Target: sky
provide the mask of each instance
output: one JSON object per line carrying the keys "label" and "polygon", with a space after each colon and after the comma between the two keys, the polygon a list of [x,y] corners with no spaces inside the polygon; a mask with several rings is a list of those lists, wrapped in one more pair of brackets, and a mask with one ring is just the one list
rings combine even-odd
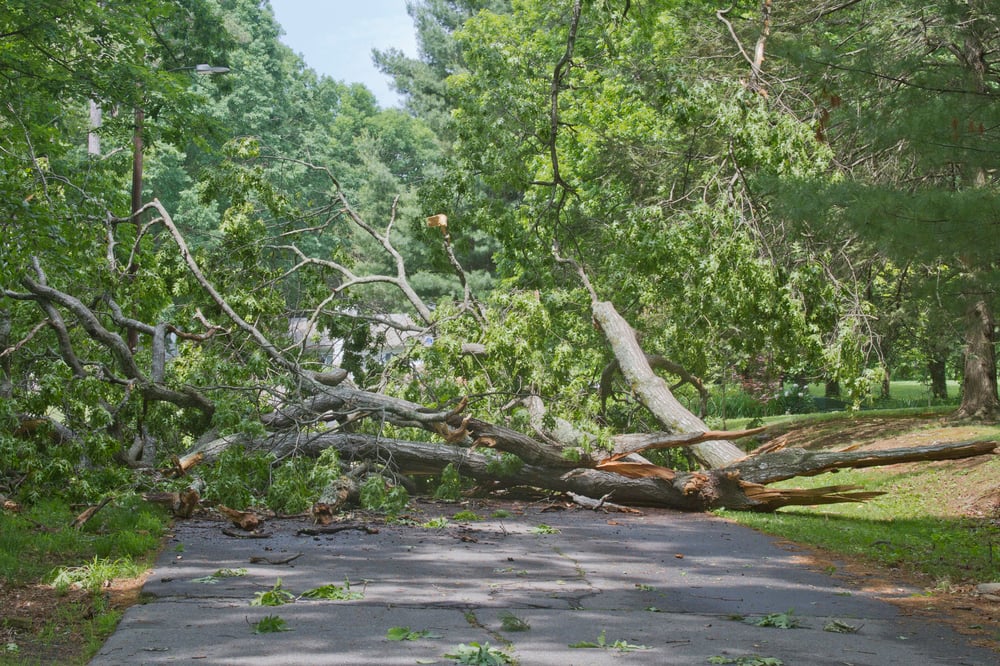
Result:
{"label": "sky", "polygon": [[280,40],[305,59],[306,65],[319,73],[349,83],[362,82],[374,93],[383,108],[399,105],[399,98],[390,88],[389,79],[375,68],[371,56],[372,49],[398,48],[411,57],[417,57],[417,48],[412,20],[406,12],[406,0],[269,0],[277,21],[285,31]]}

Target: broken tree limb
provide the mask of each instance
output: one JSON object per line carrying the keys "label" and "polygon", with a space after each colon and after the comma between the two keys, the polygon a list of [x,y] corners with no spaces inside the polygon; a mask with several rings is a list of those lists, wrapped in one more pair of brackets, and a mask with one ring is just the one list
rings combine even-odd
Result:
{"label": "broken tree limb", "polygon": [[[610,345],[624,377],[631,389],[664,428],[673,433],[685,433],[704,432],[709,430],[702,420],[691,413],[675,398],[664,380],[653,372],[631,326],[619,314],[612,303],[596,300],[592,302],[593,317]],[[711,440],[692,445],[691,450],[695,457],[708,468],[719,468],[724,467],[744,457],[744,452],[730,442],[723,440]]]}
{"label": "broken tree limb", "polygon": [[755,502],[754,506],[749,507],[749,510],[761,512],[772,512],[785,506],[800,506],[852,502],[863,502],[887,493],[879,491],[864,491],[860,486],[852,485],[843,485],[801,489],[775,489],[762,485],[743,482],[743,489],[748,498]]}
{"label": "broken tree limb", "polygon": [[106,506],[112,499],[110,496],[104,498],[96,505],[91,506],[75,517],[71,524],[71,527],[78,530],[82,528],[95,514]]}
{"label": "broken tree limb", "polygon": [[818,451],[808,451],[800,448],[786,449],[758,456],[753,456],[734,463],[721,470],[736,472],[747,482],[766,484],[799,476],[811,476],[843,468],[860,468],[912,462],[957,459],[989,454],[997,448],[998,441],[974,441],[959,443],[869,451],[846,451],[840,452]]}
{"label": "broken tree limb", "polygon": [[[674,390],[687,383],[692,385],[699,392],[699,417],[704,417],[707,412],[707,407],[709,394],[700,378],[691,374],[682,366],[660,355],[646,354],[646,360],[651,368],[664,370],[679,377],[681,381],[670,390]],[[611,396],[613,379],[620,371],[620,366],[617,359],[610,362],[602,371],[599,389],[602,417],[606,412],[606,401]]]}
{"label": "broken tree limb", "polygon": [[[259,440],[220,439],[203,444],[200,451],[210,458],[238,441],[249,450],[271,452],[280,458],[294,453],[314,457],[327,448],[335,448],[343,461],[377,461],[402,474],[440,474],[449,463],[462,475],[476,480],[487,489],[526,486],[558,492],[570,492],[592,498],[605,498],[620,504],[663,507],[694,511],[703,511],[718,508],[766,511],[793,503],[802,494],[794,489],[768,489],[764,494],[759,484],[747,484],[735,470],[715,470],[703,472],[672,472],[657,478],[631,478],[615,472],[581,468],[559,470],[549,466],[525,464],[514,472],[502,473],[497,454],[492,452],[435,443],[390,439],[373,435],[330,431],[306,436],[281,432]],[[842,486],[831,491],[811,490],[812,503],[855,501]]]}
{"label": "broken tree limb", "polygon": [[688,446],[711,440],[725,440],[729,441],[759,434],[765,431],[765,427],[739,431],[708,431],[697,433],[680,434],[658,433],[641,433],[617,435],[612,438],[615,446],[613,454],[607,460],[617,460],[632,454],[650,450]]}

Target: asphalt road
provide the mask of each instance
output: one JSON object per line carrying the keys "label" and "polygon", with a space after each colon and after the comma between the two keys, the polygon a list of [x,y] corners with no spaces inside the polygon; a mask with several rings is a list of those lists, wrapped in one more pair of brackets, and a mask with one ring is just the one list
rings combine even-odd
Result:
{"label": "asphalt road", "polygon": [[[902,615],[897,608],[820,571],[811,570],[775,540],[710,515],[651,510],[635,515],[508,505],[510,517],[488,517],[499,505],[477,510],[486,520],[440,527],[345,523],[353,528],[319,536],[297,533],[314,526],[302,520],[271,520],[262,528],[269,538],[249,539],[223,535],[224,522],[208,520],[179,521],[144,589],[148,602],[129,608],[117,630],[91,662],[92,666],[155,664],[238,665],[449,664],[473,643],[501,650],[518,664],[572,666],[615,664],[700,665],[719,663],[800,666],[870,666],[991,665],[1000,663],[998,653],[973,646],[945,625]],[[345,584],[362,598],[347,600],[307,599],[298,596],[310,589]],[[251,605],[256,597],[273,590],[278,580],[295,601],[274,607]],[[453,514],[463,507],[423,503],[413,515],[418,522]],[[258,623],[269,616],[280,618],[288,632],[254,633]],[[531,628],[513,632],[507,614],[522,620]],[[768,615],[772,624],[794,624],[793,629],[758,625]],[[413,640],[389,640],[389,633],[406,634]],[[227,568],[239,576],[212,575]],[[899,596],[918,592],[899,588]]]}

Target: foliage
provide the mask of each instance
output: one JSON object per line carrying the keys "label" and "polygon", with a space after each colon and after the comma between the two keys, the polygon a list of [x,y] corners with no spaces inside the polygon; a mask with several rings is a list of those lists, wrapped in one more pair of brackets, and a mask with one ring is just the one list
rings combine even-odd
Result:
{"label": "foliage", "polygon": [[279,632],[290,631],[285,620],[279,616],[273,615],[268,615],[263,618],[253,625],[255,634],[275,633]]}
{"label": "foliage", "polygon": [[632,644],[625,640],[620,639],[610,643],[606,640],[606,631],[603,629],[595,642],[585,641],[569,644],[569,648],[587,648],[612,649],[624,652],[647,650],[652,648],[642,645]]}
{"label": "foliage", "polygon": [[206,488],[203,495],[206,500],[217,502],[238,510],[242,510],[252,506],[266,494],[271,478],[271,468],[273,457],[266,454],[248,452],[241,446],[234,446],[222,452],[214,464],[203,471]]}
{"label": "foliage", "polygon": [[308,590],[299,595],[299,598],[309,599],[338,600],[355,600],[364,598],[364,592],[352,591],[349,580],[345,580],[344,585],[340,586],[329,584]]}
{"label": "foliage", "polygon": [[471,641],[469,645],[461,644],[451,652],[444,654],[446,658],[452,659],[456,663],[477,666],[502,666],[513,663],[513,659],[500,649],[491,647],[489,643],[481,644]]}
{"label": "foliage", "polygon": [[341,467],[335,450],[327,449],[315,460],[299,458],[290,458],[274,470],[273,479],[267,493],[267,505],[273,510],[291,514],[302,512],[309,508],[326,488],[330,486],[341,474]]}
{"label": "foliage", "polygon": [[450,520],[446,517],[440,516],[442,517],[433,518],[426,521],[420,524],[421,527],[429,529],[441,529],[448,526]]}
{"label": "foliage", "polygon": [[[126,498],[108,505],[80,530],[69,527],[75,515],[63,499],[48,499],[26,507],[22,514],[0,513],[0,576],[14,584],[34,582],[50,576],[54,566],[77,572],[86,572],[89,564],[144,561],[150,551],[157,548],[167,520],[162,511],[137,498]],[[46,529],[38,530],[40,524]]]}
{"label": "foliage", "polygon": [[371,474],[364,481],[360,490],[360,503],[363,508],[384,513],[393,516],[403,512],[409,502],[409,494],[403,486],[395,484],[379,474]]}
{"label": "foliage", "polygon": [[727,657],[718,655],[709,658],[708,663],[713,664],[732,664],[736,666],[783,666],[784,662],[780,659],[773,657],[762,657],[754,655],[734,657]]}
{"label": "foliage", "polygon": [[536,534],[547,535],[558,534],[560,530],[545,524],[540,524],[532,528],[532,532]]}
{"label": "foliage", "polygon": [[400,626],[390,628],[387,632],[386,638],[391,641],[415,641],[423,638],[434,639],[443,637],[429,630],[411,630],[410,627]]}
{"label": "foliage", "polygon": [[455,466],[451,462],[443,468],[441,473],[439,482],[437,487],[434,491],[434,498],[442,500],[456,501],[461,498],[462,484],[462,480]]}
{"label": "foliage", "polygon": [[770,613],[761,618],[750,622],[756,626],[788,629],[797,628],[802,626],[801,622],[798,618],[793,617],[794,609],[783,613]]}
{"label": "foliage", "polygon": [[98,593],[108,583],[119,578],[133,578],[145,570],[145,565],[133,561],[129,558],[120,558],[113,561],[105,558],[96,557],[88,564],[72,567],[61,567],[53,573],[51,583],[60,594],[65,594],[72,586],[80,587],[92,593]]}
{"label": "foliage", "polygon": [[[58,489],[77,502],[145,482],[120,463],[143,442],[143,464],[159,466],[206,434],[252,438],[264,433],[260,417],[277,403],[309,397],[276,358],[307,369],[323,369],[341,341],[342,364],[359,384],[428,405],[453,405],[465,398],[476,415],[526,431],[533,426],[518,400],[543,397],[550,425],[562,417],[597,433],[598,447],[613,433],[655,428],[624,386],[602,411],[594,388],[609,359],[605,341],[590,319],[591,298],[611,299],[634,325],[647,351],[668,357],[724,392],[713,392],[711,421],[814,409],[803,382],[836,380],[853,409],[873,404],[890,371],[933,375],[939,392],[945,364],[961,359],[956,312],[980,298],[994,300],[997,273],[978,221],[992,219],[997,182],[988,157],[996,137],[994,64],[972,56],[995,48],[997,19],[979,4],[930,6],[898,0],[869,11],[853,2],[826,13],[804,5],[786,8],[765,45],[767,72],[749,75],[733,41],[759,34],[759,14],[746,6],[728,14],[729,32],[705,3],[588,3],[488,0],[433,0],[411,7],[422,49],[419,60],[391,50],[375,56],[406,97],[407,110],[382,110],[365,87],[319,77],[285,46],[266,2],[201,0],[153,0],[136,9],[119,2],[14,1],[0,9],[4,105],[0,112],[0,243],[0,482],[31,503]],[[241,508],[262,504],[289,514],[306,509],[340,472],[336,464],[234,453],[206,469],[206,499]],[[411,344],[389,361],[370,318],[415,311],[431,344]],[[146,164],[140,199],[164,201],[188,243],[190,255],[147,212],[132,219],[125,191],[137,156]],[[393,515],[407,506],[406,490],[383,475],[364,481],[362,503]],[[150,326],[172,331],[167,362],[155,378]],[[325,351],[300,338],[290,321],[310,320],[333,341]],[[94,316],[37,295],[30,284],[60,289]],[[438,496],[458,499],[463,481],[454,467],[442,475]],[[240,76],[195,77],[194,62],[227,64]],[[497,477],[517,474],[521,460],[498,454],[488,468]],[[432,210],[449,213],[448,236],[424,224]],[[435,307],[420,308],[392,282],[398,279]],[[251,323],[269,342],[228,326],[238,318]],[[227,312],[199,281],[209,281],[235,310]],[[683,470],[684,455],[668,451],[657,460]],[[462,260],[466,285],[453,274],[448,249]],[[89,155],[82,138],[99,134],[103,149]],[[102,127],[91,127],[90,106],[105,111]],[[487,354],[463,353],[470,341],[485,346]]]}
{"label": "foliage", "polygon": [[254,598],[250,603],[251,606],[278,606],[293,602],[295,598],[295,595],[282,588],[282,582],[279,577],[270,590],[256,592]]}
{"label": "foliage", "polygon": [[504,611],[500,613],[501,626],[502,630],[510,632],[518,632],[527,631],[531,629],[530,623],[508,611]]}

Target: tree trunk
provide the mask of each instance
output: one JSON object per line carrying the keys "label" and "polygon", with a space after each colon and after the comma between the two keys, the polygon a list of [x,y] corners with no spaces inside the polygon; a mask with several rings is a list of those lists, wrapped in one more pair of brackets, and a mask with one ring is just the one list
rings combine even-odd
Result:
{"label": "tree trunk", "polygon": [[[689,411],[674,397],[665,381],[653,372],[631,326],[625,321],[610,302],[595,301],[592,305],[593,316],[609,343],[618,362],[621,372],[639,399],[667,431],[678,434],[704,432],[709,430],[705,423]],[[745,452],[727,440],[711,440],[690,446],[691,451],[699,462],[709,468],[723,467],[745,456]]]}
{"label": "tree trunk", "polygon": [[723,469],[685,473],[639,465],[631,469],[654,468],[662,471],[656,476],[629,473],[629,464],[613,464],[603,469],[577,468],[570,470],[527,464],[513,471],[503,472],[493,451],[477,451],[452,445],[392,439],[370,435],[329,431],[304,439],[299,433],[278,433],[258,440],[232,436],[201,444],[192,453],[210,461],[232,445],[241,445],[250,450],[270,452],[280,458],[289,455],[318,456],[324,449],[335,448],[343,461],[376,461],[391,466],[398,474],[439,474],[450,463],[461,474],[479,481],[488,490],[525,485],[557,492],[570,492],[592,498],[605,497],[618,503],[699,511],[726,508],[738,510],[771,511],[784,506],[863,501],[883,493],[863,491],[855,486],[831,486],[808,489],[770,488],[763,484],[804,475],[811,475],[847,467],[867,467],[917,461],[951,459],[990,454],[998,444],[992,441],[973,442],[870,452],[812,452],[793,448],[747,458]]}
{"label": "tree trunk", "polygon": [[1000,400],[998,396],[996,368],[995,336],[994,321],[988,305],[983,301],[978,301],[968,310],[966,322],[964,374],[962,388],[962,401],[957,416],[961,418],[992,420],[1000,416]]}
{"label": "tree trunk", "polygon": [[936,357],[928,360],[927,365],[930,378],[930,388],[932,398],[946,400],[948,396],[946,370],[946,363],[943,357]]}

